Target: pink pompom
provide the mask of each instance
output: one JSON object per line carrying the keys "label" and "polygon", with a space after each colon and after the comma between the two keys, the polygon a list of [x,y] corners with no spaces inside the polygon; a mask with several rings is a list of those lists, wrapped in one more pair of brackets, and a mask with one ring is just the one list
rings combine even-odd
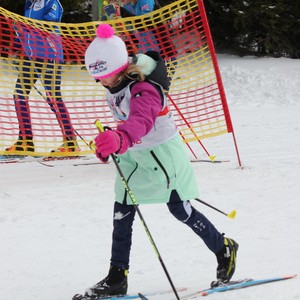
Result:
{"label": "pink pompom", "polygon": [[114,29],[108,24],[100,24],[97,29],[96,32],[97,36],[100,38],[104,38],[106,39],[112,37],[114,34]]}

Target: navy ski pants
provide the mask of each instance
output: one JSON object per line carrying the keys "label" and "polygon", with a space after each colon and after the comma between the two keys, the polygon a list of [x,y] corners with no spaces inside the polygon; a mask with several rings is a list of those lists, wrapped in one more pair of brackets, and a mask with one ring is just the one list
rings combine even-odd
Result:
{"label": "navy ski pants", "polygon": [[[213,253],[217,253],[224,246],[224,237],[205,216],[195,209],[190,203],[190,201],[181,201],[177,192],[174,190],[171,194],[170,200],[167,204],[170,212],[179,220],[191,228],[204,242]],[[136,211],[133,205],[121,204],[115,201],[114,208],[113,230],[112,243],[111,264],[120,268],[127,269],[129,268],[130,251],[132,242],[132,227]]]}

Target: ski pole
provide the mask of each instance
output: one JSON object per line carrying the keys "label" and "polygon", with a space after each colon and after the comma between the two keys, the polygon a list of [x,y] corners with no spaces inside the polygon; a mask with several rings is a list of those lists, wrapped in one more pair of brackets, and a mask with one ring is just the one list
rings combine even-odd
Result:
{"label": "ski pole", "polygon": [[[124,176],[122,171],[118,163],[114,154],[110,155],[115,165],[122,182],[125,188],[140,219],[146,233],[151,243],[158,258],[172,288],[176,297],[176,299],[180,300],[178,294],[167,269],[160,254],[151,234],[143,216],[139,208],[138,204],[134,195],[129,186],[127,181]],[[95,120],[95,124],[99,132],[102,133],[105,131],[105,128],[99,120]]]}
{"label": "ski pole", "polygon": [[210,159],[211,160],[215,159],[214,158],[207,150],[204,146],[197,134],[194,130],[191,125],[184,116],[183,114],[172,98],[169,93],[166,93],[166,95],[171,102],[172,104],[179,114],[194,136],[205,152]]}
{"label": "ski pole", "polygon": [[232,219],[234,219],[236,216],[236,210],[231,211],[230,213],[226,213],[211,205],[198,198],[195,198],[195,200],[211,208]]}
{"label": "ski pole", "polygon": [[90,148],[91,150],[96,150],[94,149],[93,149],[92,144],[93,143],[88,143],[78,132],[78,131],[74,129],[75,134]]}

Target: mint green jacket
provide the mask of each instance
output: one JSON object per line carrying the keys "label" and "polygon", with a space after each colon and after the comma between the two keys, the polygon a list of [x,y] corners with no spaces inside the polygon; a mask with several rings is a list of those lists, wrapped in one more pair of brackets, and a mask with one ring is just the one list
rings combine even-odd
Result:
{"label": "mint green jacket", "polygon": [[[198,197],[198,189],[193,170],[191,165],[186,147],[178,132],[176,135],[160,145],[146,149],[134,150],[129,149],[126,153],[118,156],[118,161],[124,176],[128,183],[130,189],[135,197],[137,204],[168,203],[172,190],[176,190],[182,200],[189,200]],[[120,203],[133,204],[118,173],[115,183],[115,193],[116,201]]]}

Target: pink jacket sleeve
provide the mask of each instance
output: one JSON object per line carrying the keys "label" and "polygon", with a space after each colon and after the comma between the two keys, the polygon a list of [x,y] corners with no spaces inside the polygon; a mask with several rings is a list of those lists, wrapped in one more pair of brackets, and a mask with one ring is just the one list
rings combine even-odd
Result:
{"label": "pink jacket sleeve", "polygon": [[133,87],[131,91],[130,112],[128,118],[124,123],[117,126],[117,130],[125,132],[129,139],[129,144],[131,146],[138,141],[150,131],[154,126],[157,117],[162,109],[162,101],[160,93],[156,90],[154,86],[147,82],[137,82]]}

